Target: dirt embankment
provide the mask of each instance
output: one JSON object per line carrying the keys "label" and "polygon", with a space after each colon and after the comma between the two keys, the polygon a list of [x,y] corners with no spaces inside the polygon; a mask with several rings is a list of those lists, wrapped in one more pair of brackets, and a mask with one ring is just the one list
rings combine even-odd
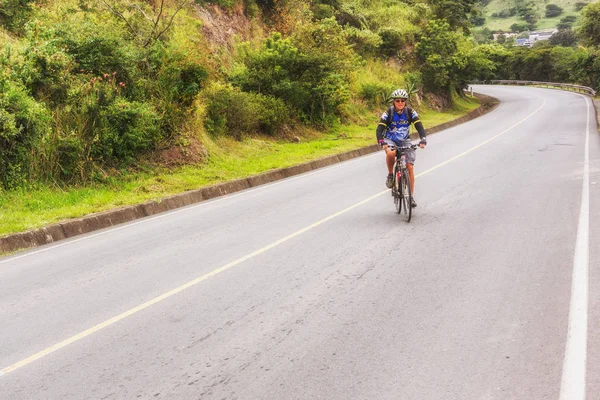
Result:
{"label": "dirt embankment", "polygon": [[249,40],[257,36],[261,36],[263,32],[263,25],[259,18],[254,18],[251,22],[245,15],[243,6],[241,4],[230,9],[223,9],[217,6],[211,5],[200,7],[196,6],[196,14],[198,18],[202,23],[201,30],[209,46],[211,52],[216,55],[222,55],[233,50],[236,43]]}

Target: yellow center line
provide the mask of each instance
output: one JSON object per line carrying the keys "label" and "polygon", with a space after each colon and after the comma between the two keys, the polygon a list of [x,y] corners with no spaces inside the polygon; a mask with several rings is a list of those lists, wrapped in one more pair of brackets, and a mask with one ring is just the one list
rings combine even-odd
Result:
{"label": "yellow center line", "polygon": [[[168,298],[173,296],[204,281],[267,251],[329,221],[358,207],[386,193],[390,193],[388,188],[364,200],[295,232],[264,247],[242,257],[165,293],[92,327],[69,338],[53,345],[33,355],[0,370],[0,376],[8,374],[57,351],[73,343],[93,334]],[[484,145],[509,131],[529,118],[540,110],[544,106],[545,102],[540,107],[522,120],[498,134],[474,147],[436,166],[416,175],[418,177],[431,172],[451,162],[468,154]]]}

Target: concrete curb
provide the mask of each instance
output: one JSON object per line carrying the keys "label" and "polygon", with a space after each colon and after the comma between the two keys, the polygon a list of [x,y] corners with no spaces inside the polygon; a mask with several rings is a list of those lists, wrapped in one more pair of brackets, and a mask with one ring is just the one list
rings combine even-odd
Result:
{"label": "concrete curb", "polygon": [[[38,229],[9,235],[0,238],[0,254],[10,253],[20,250],[32,248],[91,232],[189,205],[279,180],[372,153],[380,150],[379,146],[375,144],[369,146],[290,167],[274,170],[254,176],[197,189],[154,201],[93,214],[80,218],[68,220],[63,222]],[[428,135],[463,123],[478,117],[493,110],[498,103],[497,99],[483,95],[475,94],[481,101],[481,107],[455,120],[427,129]],[[415,134],[414,140],[419,137]]]}

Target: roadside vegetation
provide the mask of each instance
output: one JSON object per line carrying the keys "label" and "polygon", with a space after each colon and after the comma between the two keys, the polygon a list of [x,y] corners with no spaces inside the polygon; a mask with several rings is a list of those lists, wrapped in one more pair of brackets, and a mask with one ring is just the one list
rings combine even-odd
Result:
{"label": "roadside vegetation", "polygon": [[[496,66],[495,79],[527,80],[577,84],[591,87],[598,92],[600,85],[600,3],[589,1],[576,2],[552,1],[547,3],[531,2],[491,1],[483,0],[480,2],[483,11],[478,22],[483,28],[474,28],[474,37],[481,46],[488,46],[487,56]],[[503,36],[499,36],[497,41],[493,41],[493,32],[523,32],[516,38],[529,38],[529,31],[543,28],[555,28],[559,30],[548,40],[535,42],[531,48],[526,46],[515,46],[515,38],[507,39]],[[509,27],[501,26],[504,31],[496,24],[498,20],[505,20],[514,24]]]}
{"label": "roadside vegetation", "polygon": [[[427,128],[463,114],[478,105],[462,93],[469,81],[503,77],[512,66],[541,78],[546,71],[536,59],[499,44],[478,40],[472,35],[473,19],[482,15],[482,3],[475,0],[450,2],[438,0],[315,0],[296,3],[290,0],[131,0],[5,0],[0,3],[0,235],[33,228],[64,219],[163,196],[298,163],[374,143],[374,128],[379,114],[388,104],[387,95],[398,86],[409,90],[411,106],[418,110]],[[598,86],[595,6],[584,7],[576,41],[587,46],[552,49],[563,61],[552,65],[557,78]]]}

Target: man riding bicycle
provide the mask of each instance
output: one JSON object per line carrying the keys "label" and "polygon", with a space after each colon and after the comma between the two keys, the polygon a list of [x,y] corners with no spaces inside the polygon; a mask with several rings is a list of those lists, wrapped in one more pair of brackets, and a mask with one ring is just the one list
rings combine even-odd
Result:
{"label": "man riding bicycle", "polygon": [[[393,185],[393,169],[396,158],[396,150],[390,150],[387,146],[408,147],[405,151],[408,170],[411,182],[411,190],[414,195],[414,164],[416,157],[416,151],[410,148],[410,124],[413,123],[418,132],[420,137],[419,147],[424,148],[426,144],[426,132],[421,121],[416,111],[406,106],[406,102],[408,98],[408,93],[403,89],[397,89],[392,92],[393,105],[385,112],[381,115],[380,122],[376,130],[376,134],[379,145],[382,146],[386,153],[386,162],[388,170],[388,174],[386,180],[386,186],[391,189]],[[411,207],[417,207],[416,202],[412,198]]]}

